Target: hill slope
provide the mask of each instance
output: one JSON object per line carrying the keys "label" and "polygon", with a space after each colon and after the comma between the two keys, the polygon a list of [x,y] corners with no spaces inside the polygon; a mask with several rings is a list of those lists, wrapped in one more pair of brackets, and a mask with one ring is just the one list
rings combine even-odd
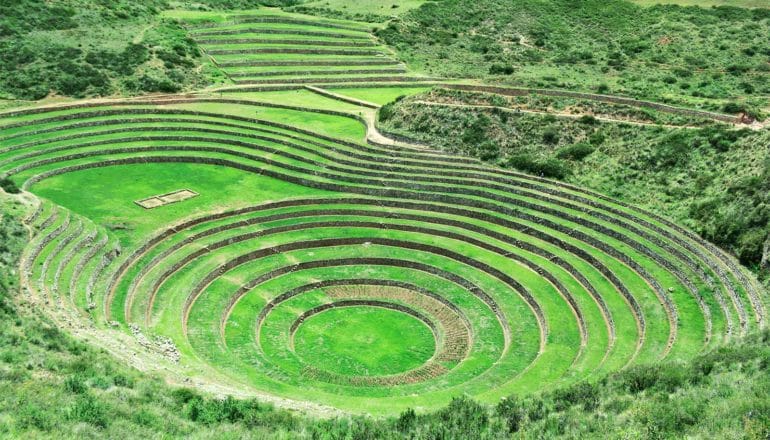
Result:
{"label": "hill slope", "polygon": [[[449,0],[438,3],[429,3],[400,17],[377,35],[399,51],[409,66],[433,75],[490,78],[500,81],[542,87],[555,87],[606,92],[666,102],[699,103],[704,97],[720,100],[767,95],[770,89],[767,36],[770,32],[770,9],[705,8],[669,6],[641,7],[622,0],[603,1],[535,0],[502,1],[498,0]],[[763,100],[746,99],[749,105],[767,105]]]}

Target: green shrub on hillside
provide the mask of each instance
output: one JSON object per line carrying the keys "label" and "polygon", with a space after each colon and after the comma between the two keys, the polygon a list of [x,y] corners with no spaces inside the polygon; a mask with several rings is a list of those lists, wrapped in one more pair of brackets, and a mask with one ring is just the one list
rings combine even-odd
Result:
{"label": "green shrub on hillside", "polygon": [[595,148],[590,144],[582,142],[560,148],[556,153],[557,158],[579,161],[583,159],[595,151]]}
{"label": "green shrub on hillside", "polygon": [[569,171],[563,163],[557,159],[550,158],[543,160],[539,160],[527,154],[517,154],[509,157],[504,163],[504,165],[527,173],[551,178],[562,179],[568,175]]}
{"label": "green shrub on hillside", "polygon": [[20,190],[16,184],[11,179],[7,178],[4,178],[0,180],[0,188],[1,188],[6,192],[10,194],[16,194],[20,192]]}

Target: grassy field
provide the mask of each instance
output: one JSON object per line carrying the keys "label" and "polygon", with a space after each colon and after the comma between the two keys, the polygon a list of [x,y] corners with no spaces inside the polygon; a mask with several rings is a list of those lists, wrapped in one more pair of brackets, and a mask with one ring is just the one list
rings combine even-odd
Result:
{"label": "grassy field", "polygon": [[364,14],[393,15],[399,15],[412,9],[419,7],[427,1],[421,0],[401,0],[397,1],[385,0],[376,0],[362,3],[362,2],[347,0],[319,0],[306,3],[304,6],[328,8],[347,12]]}
{"label": "grassy field", "polygon": [[421,6],[426,3],[426,0],[376,0],[364,2],[349,0],[315,0],[303,4],[302,6],[311,12],[321,10],[328,10],[327,14],[331,15],[335,12],[346,15],[351,14],[355,16],[367,17],[368,15],[391,17],[398,16]]}
{"label": "grassy field", "polygon": [[[297,355],[310,365],[324,365],[332,373],[354,376],[372,376],[396,374],[416,368],[423,364],[434,354],[434,336],[425,324],[414,318],[401,312],[373,307],[358,307],[332,310],[320,314],[301,326],[296,335],[295,348]],[[405,340],[403,335],[409,335],[409,339]]]}
{"label": "grassy field", "polygon": [[765,0],[631,0],[635,3],[645,6],[650,6],[662,4],[674,4],[684,6],[698,6],[702,7],[725,6],[748,8],[770,8],[770,4]]}

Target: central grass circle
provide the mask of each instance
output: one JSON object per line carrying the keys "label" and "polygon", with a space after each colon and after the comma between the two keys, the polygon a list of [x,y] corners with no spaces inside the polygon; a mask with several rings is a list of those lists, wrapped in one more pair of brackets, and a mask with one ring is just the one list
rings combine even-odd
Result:
{"label": "central grass circle", "polygon": [[314,315],[306,320],[298,329],[295,335],[295,352],[308,365],[333,373],[350,376],[377,376],[397,374],[419,367],[432,357],[436,348],[433,333],[426,324],[414,316],[398,311],[381,307],[361,306],[353,306],[330,309]]}

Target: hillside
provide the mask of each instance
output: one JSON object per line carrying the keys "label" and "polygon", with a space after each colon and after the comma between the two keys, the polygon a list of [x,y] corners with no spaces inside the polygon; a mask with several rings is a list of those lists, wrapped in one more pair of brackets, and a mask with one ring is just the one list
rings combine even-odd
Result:
{"label": "hillside", "polygon": [[10,61],[0,71],[0,173],[0,438],[265,438],[359,439],[647,438],[767,438],[770,434],[769,371],[770,152],[766,39],[770,18],[766,9],[695,8],[624,1],[459,0],[354,2],[349,0],[55,1],[25,0],[0,7],[0,56]]}
{"label": "hillside", "polygon": [[738,100],[749,108],[764,108],[769,88],[768,46],[766,37],[770,32],[770,9],[707,8],[668,6],[641,7],[625,1],[568,1],[521,0],[513,2],[493,0],[449,0],[426,5],[393,21],[378,35],[401,54],[410,66],[431,75],[486,78],[505,83],[538,87],[553,87],[610,93],[697,106],[710,106],[716,111],[719,101]]}
{"label": "hillside", "polygon": [[[689,118],[619,105],[596,104],[590,101],[532,95],[514,99],[505,99],[487,94],[461,93],[438,89],[424,94],[410,96],[380,113],[381,128],[446,150],[471,155],[499,165],[587,186],[673,218],[689,226],[711,241],[731,250],[747,265],[754,268],[767,259],[768,234],[770,230],[767,192],[770,175],[770,130],[737,130],[725,124],[708,124],[697,118]],[[730,164],[715,168],[714,164]]]}

